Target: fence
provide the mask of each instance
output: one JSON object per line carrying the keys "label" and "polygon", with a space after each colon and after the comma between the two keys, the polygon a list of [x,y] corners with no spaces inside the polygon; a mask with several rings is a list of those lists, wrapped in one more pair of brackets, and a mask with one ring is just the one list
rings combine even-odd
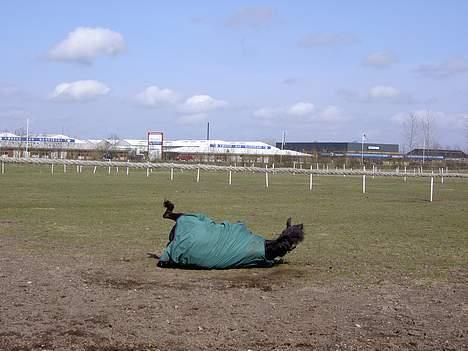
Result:
{"label": "fence", "polygon": [[309,190],[313,190],[313,176],[362,176],[362,192],[366,193],[366,176],[402,177],[405,182],[408,177],[421,177],[430,178],[430,201],[433,201],[434,178],[440,178],[440,182],[443,183],[445,178],[468,178],[468,173],[460,173],[458,172],[450,173],[447,169],[439,168],[437,172],[432,171],[428,172],[420,168],[412,171],[408,171],[406,166],[402,172],[398,167],[393,171],[382,171],[375,168],[371,170],[361,169],[347,169],[344,167],[339,169],[319,168],[313,169],[312,166],[308,169],[296,168],[279,168],[264,166],[266,167],[224,166],[201,164],[159,163],[153,163],[110,161],[93,161],[58,159],[32,158],[18,158],[0,157],[1,165],[1,174],[5,174],[5,164],[9,163],[16,164],[50,165],[52,175],[54,172],[54,166],[63,165],[63,172],[67,173],[67,166],[76,166],[76,171],[81,174],[83,166],[93,167],[93,173],[96,173],[97,167],[102,167],[107,168],[108,174],[111,174],[111,169],[115,167],[117,174],[120,168],[125,169],[127,177],[129,174],[129,169],[145,169],[147,178],[154,169],[166,169],[170,170],[170,179],[173,180],[174,176],[174,169],[187,170],[193,170],[197,172],[196,181],[200,182],[200,170],[206,171],[225,172],[229,172],[229,184],[232,184],[232,172],[242,172],[265,173],[265,187],[269,188],[269,174],[300,174],[309,175]]}

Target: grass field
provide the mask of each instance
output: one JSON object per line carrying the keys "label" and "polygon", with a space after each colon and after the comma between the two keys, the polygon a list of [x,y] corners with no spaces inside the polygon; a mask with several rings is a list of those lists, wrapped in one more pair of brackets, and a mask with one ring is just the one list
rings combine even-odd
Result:
{"label": "grass field", "polygon": [[[429,201],[429,179],[415,178],[367,178],[367,194],[362,194],[360,177],[315,176],[313,190],[309,191],[309,177],[302,175],[270,175],[270,188],[265,188],[265,174],[234,173],[232,186],[228,185],[228,174],[201,172],[200,184],[196,182],[196,172],[176,171],[172,182],[167,171],[155,171],[147,178],[144,170],[107,174],[107,167],[92,174],[92,168],[84,168],[80,175],[71,168],[65,175],[58,166],[52,176],[48,166],[7,165],[5,174],[0,175],[0,350],[83,350],[88,351],[177,350],[465,350],[468,346],[467,290],[468,244],[468,180],[445,178],[445,184],[436,183],[433,203]],[[286,263],[272,268],[205,271],[156,268],[154,260],[145,257],[147,252],[162,252],[173,222],[162,219],[162,201],[167,198],[173,201],[180,212],[203,212],[217,220],[243,221],[254,232],[270,238],[283,230],[287,217],[304,224],[306,237],[296,250],[286,256]]]}
{"label": "grass field", "polygon": [[233,185],[227,185],[227,173],[202,173],[200,183],[196,183],[194,172],[177,172],[172,183],[167,171],[156,171],[147,178],[143,170],[132,170],[128,178],[124,173],[107,175],[107,169],[99,169],[95,175],[90,168],[79,174],[69,169],[67,174],[56,168],[54,176],[50,174],[50,166],[8,166],[6,173],[0,177],[0,222],[12,221],[13,225],[0,226],[0,235],[16,235],[30,239],[34,249],[48,253],[53,245],[75,248],[97,255],[121,257],[132,254],[144,256],[144,252],[163,249],[172,223],[161,218],[163,198],[171,199],[181,212],[204,212],[216,220],[244,221],[253,232],[270,237],[281,231],[288,216],[293,216],[293,222],[304,222],[307,239],[288,259],[292,265],[313,267],[307,274],[316,280],[323,273],[334,275],[355,276],[366,280],[376,278],[384,273],[387,277],[404,274],[417,279],[447,279],[449,272],[468,266],[468,181],[445,178],[445,184],[436,184],[434,202],[429,203],[429,178],[411,178],[405,183],[402,178],[367,178],[367,194],[361,194],[361,177],[314,177],[313,191],[308,190],[308,175],[270,175],[270,188],[265,188],[264,175],[239,173],[233,174]]}

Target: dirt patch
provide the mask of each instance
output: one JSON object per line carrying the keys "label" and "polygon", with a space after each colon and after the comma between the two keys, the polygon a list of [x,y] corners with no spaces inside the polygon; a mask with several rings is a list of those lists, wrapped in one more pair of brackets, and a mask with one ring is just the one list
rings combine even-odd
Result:
{"label": "dirt patch", "polygon": [[449,283],[422,283],[403,278],[397,281],[379,280],[377,284],[364,284],[351,280],[314,281],[311,266],[282,265],[269,269],[247,269],[223,271],[210,271],[159,269],[151,259],[145,260],[133,256],[128,260],[99,259],[74,252],[57,252],[46,257],[33,254],[19,255],[15,248],[23,244],[10,237],[0,248],[0,350],[271,350],[463,350],[467,348],[468,323],[467,318],[467,271],[456,272],[457,280]]}
{"label": "dirt patch", "polygon": [[0,220],[0,225],[11,225],[16,224],[16,221],[10,220]]}

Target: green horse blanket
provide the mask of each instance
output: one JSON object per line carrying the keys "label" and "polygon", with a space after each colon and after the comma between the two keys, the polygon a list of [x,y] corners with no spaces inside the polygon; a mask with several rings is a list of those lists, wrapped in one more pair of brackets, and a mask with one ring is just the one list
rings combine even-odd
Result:
{"label": "green horse blanket", "polygon": [[243,223],[232,223],[228,222],[216,223],[204,214],[185,214],[179,217],[176,222],[174,238],[165,249],[159,261],[170,263],[171,265],[195,267],[209,269],[222,269],[239,267],[270,266],[275,262],[265,258],[265,239],[249,231]]}

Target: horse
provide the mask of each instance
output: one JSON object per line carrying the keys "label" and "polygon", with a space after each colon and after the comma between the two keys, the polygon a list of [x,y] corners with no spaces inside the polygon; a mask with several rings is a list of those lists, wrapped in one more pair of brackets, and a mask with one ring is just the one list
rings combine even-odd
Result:
{"label": "horse", "polygon": [[176,221],[169,234],[169,241],[161,256],[154,254],[148,254],[158,260],[157,266],[163,268],[173,268],[222,269],[252,267],[269,267],[282,262],[282,257],[293,250],[304,238],[303,224],[292,225],[290,217],[286,222],[286,227],[276,239],[268,240],[259,235],[253,233],[241,222],[233,223],[227,222],[217,223],[202,213],[178,213],[174,212],[175,205],[170,200],[165,200],[163,204],[165,211],[162,218]]}

